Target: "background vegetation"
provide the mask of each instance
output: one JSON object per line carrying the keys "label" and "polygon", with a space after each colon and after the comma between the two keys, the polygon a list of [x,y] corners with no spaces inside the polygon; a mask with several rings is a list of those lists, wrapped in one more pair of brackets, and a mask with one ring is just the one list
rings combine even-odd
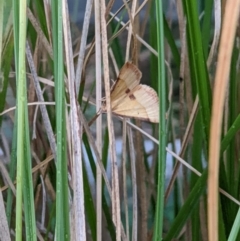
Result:
{"label": "background vegetation", "polygon": [[[72,22],[81,1],[75,1],[73,15],[69,16],[67,1],[32,1],[20,0],[16,1],[0,1],[0,123],[1,129],[0,148],[1,191],[0,196],[0,240],[7,240],[202,240],[240,240],[239,189],[240,120],[239,111],[239,25],[239,0],[221,1],[168,1],[163,5],[162,1],[87,1],[85,8],[83,23]],[[120,68],[126,61],[133,61],[143,73],[142,81],[156,90],[159,94],[160,124],[154,124],[112,115],[110,111],[97,118],[96,122],[90,128],[87,123],[101,108],[103,97],[109,109],[111,79],[116,79]]]}

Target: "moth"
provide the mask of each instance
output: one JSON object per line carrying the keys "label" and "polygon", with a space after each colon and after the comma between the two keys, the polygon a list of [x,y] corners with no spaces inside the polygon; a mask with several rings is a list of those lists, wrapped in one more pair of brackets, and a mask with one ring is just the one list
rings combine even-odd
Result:
{"label": "moth", "polygon": [[[154,123],[159,123],[159,99],[157,94],[154,89],[146,85],[140,84],[140,80],[142,76],[141,71],[133,64],[127,61],[121,69],[118,77],[116,81],[112,87],[110,95],[112,112],[117,115],[125,117],[130,117],[135,118]],[[101,112],[106,112],[106,105],[103,103],[101,110]]]}

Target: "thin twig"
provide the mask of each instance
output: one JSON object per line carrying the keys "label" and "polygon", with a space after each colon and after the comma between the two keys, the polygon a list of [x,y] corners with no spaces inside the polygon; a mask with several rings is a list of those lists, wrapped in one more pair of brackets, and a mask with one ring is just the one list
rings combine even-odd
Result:
{"label": "thin twig", "polygon": [[86,49],[86,45],[88,33],[89,26],[91,14],[93,2],[93,0],[88,0],[86,6],[84,19],[83,24],[82,35],[81,40],[81,44],[79,52],[77,65],[75,77],[77,79],[75,80],[76,86],[76,90],[77,94],[79,92],[80,82],[82,74],[84,58]]}
{"label": "thin twig", "polygon": [[[48,113],[45,106],[44,105],[40,105],[41,112],[43,119],[44,124],[46,129],[46,134],[47,134],[51,149],[54,156],[55,162],[56,160],[56,143],[54,134],[52,128],[50,120],[48,116]],[[30,69],[33,76],[34,83],[38,99],[40,102],[44,102],[44,99],[42,93],[41,87],[39,83],[36,70],[34,64],[32,56],[28,42],[27,41],[26,48],[26,53]]]}

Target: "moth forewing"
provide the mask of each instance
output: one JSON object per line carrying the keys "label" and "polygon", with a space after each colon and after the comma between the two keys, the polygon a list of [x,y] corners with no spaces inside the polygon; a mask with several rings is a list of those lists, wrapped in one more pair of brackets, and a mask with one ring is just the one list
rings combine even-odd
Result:
{"label": "moth forewing", "polygon": [[119,75],[111,91],[111,101],[113,101],[124,96],[124,94],[126,94],[130,91],[134,89],[135,87],[139,85],[142,74],[138,68],[134,65],[128,62],[120,69]]}
{"label": "moth forewing", "polygon": [[119,73],[119,78],[123,80],[126,84],[128,89],[131,90],[137,86],[140,82],[142,75],[141,71],[134,65],[128,62],[121,68],[121,69]]}

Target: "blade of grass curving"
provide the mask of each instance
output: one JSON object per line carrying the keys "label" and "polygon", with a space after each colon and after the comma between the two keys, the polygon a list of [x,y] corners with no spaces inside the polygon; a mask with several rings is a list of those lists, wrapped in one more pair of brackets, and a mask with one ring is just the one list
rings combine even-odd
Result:
{"label": "blade of grass curving", "polygon": [[211,96],[210,87],[207,70],[205,57],[204,57],[200,27],[197,10],[197,5],[195,1],[189,1],[183,0],[183,4],[185,8],[185,12],[187,21],[187,34],[188,44],[189,62],[191,65],[190,71],[192,76],[192,80],[196,83],[197,87],[197,91],[199,95],[199,99],[200,103],[203,122],[203,128],[205,133],[205,137],[208,144],[208,139],[210,127],[210,116]]}
{"label": "blade of grass curving", "polygon": [[47,51],[51,59],[53,59],[53,53],[52,48],[49,43],[48,40],[44,34],[44,33],[41,28],[40,25],[37,20],[34,16],[30,9],[28,7],[27,11],[27,15],[29,20],[33,26],[37,33],[41,42]]}
{"label": "blade of grass curving", "polygon": [[56,192],[56,239],[60,241],[63,240],[70,240],[69,222],[68,189],[67,169],[66,146],[66,120],[65,113],[66,115],[65,100],[65,96],[63,75],[64,71],[63,66],[64,66],[63,59],[63,47],[62,40],[63,42],[62,21],[62,1],[59,2],[53,1],[51,6],[52,10],[52,26],[54,58],[54,72],[55,88],[56,110],[57,147],[57,163],[56,167],[57,169]]}
{"label": "blade of grass curving", "polygon": [[[199,176],[201,175],[196,169],[191,167],[191,165],[186,162],[176,154],[172,152],[169,148],[166,148],[167,152],[171,154],[172,156],[178,160],[189,169],[194,172]],[[136,130],[141,131],[141,133],[145,135],[145,136],[149,138],[157,144],[159,145],[158,139],[157,141],[155,138],[150,138],[150,137],[147,133],[142,130],[138,128],[134,125],[129,122],[127,122],[130,126],[134,127]],[[224,190],[220,189],[219,189],[222,194],[223,194],[237,204],[239,204],[239,202],[234,198],[227,194]]]}
{"label": "blade of grass curving", "polygon": [[219,221],[218,225],[219,233],[219,241],[227,241],[226,230],[225,231],[226,227],[226,226],[223,219],[223,214],[220,200],[219,202]]}
{"label": "blade of grass curving", "polygon": [[48,31],[47,26],[46,17],[44,9],[44,5],[43,0],[38,0],[40,1],[36,1],[32,2],[35,4],[32,4],[34,9],[36,13],[37,18],[38,16],[39,23],[41,27],[41,29],[48,40],[49,41]]}
{"label": "blade of grass curving", "polygon": [[[202,121],[201,117],[200,112],[198,112],[194,125],[193,141],[192,150],[192,166],[199,171],[202,172],[203,167],[202,166],[202,151],[203,133],[201,128],[202,126]],[[192,231],[192,239],[197,240],[195,241],[201,240],[200,238],[201,236],[199,227],[200,225],[199,215],[200,207],[199,203],[198,203],[196,208],[193,212],[191,220],[192,221],[191,225]],[[190,186],[190,190],[193,188],[198,179],[198,178],[195,174],[191,172]]]}
{"label": "blade of grass curving", "polygon": [[[184,160],[175,153],[168,148],[166,148],[166,151],[179,161],[190,170],[199,176],[203,175],[199,172],[199,171],[194,168]],[[235,203],[240,206],[240,202],[235,198],[230,195],[225,191],[223,189],[219,188],[219,192],[223,194],[223,195],[227,197]]]}
{"label": "blade of grass curving", "polygon": [[180,55],[177,47],[172,33],[168,25],[165,15],[163,15],[164,27],[164,37],[166,38],[172,53],[173,57],[174,60],[176,65],[177,65],[178,69],[180,68]]}
{"label": "blade of grass curving", "polygon": [[202,194],[206,187],[207,173],[206,169],[200,178],[199,178],[194,187],[190,193],[188,198],[180,210],[178,214],[175,218],[171,227],[167,234],[163,239],[163,241],[170,241],[177,237],[179,233],[192,213],[196,206]]}
{"label": "blade of grass curving", "polygon": [[157,182],[157,198],[155,218],[154,228],[154,232],[153,241],[162,240],[163,226],[163,221],[164,199],[165,176],[166,160],[166,123],[165,119],[166,107],[166,93],[165,68],[164,48],[163,15],[162,2],[156,0],[156,7],[157,29],[157,44],[159,57],[158,60],[158,90],[160,105],[159,128],[159,145],[158,159]]}
{"label": "blade of grass curving", "polygon": [[237,237],[239,238],[240,221],[240,209],[239,209],[233,224],[231,230],[230,234],[228,238],[228,241],[233,241],[238,240]]}
{"label": "blade of grass curving", "polygon": [[205,58],[207,58],[209,49],[209,44],[211,35],[212,25],[212,16],[213,4],[214,0],[209,0],[204,2],[205,5],[204,12],[204,13],[202,25],[202,37],[203,49]]}
{"label": "blade of grass curving", "polygon": [[240,114],[239,114],[230,127],[228,131],[222,140],[221,145],[221,156],[223,153],[228,147],[230,143],[238,131],[239,131],[240,127]]}

